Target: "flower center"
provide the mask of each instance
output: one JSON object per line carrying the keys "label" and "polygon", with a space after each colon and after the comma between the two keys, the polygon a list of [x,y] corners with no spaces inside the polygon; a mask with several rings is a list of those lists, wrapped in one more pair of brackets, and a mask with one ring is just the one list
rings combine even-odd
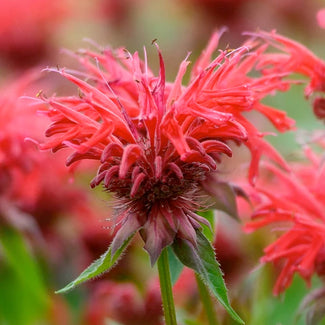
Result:
{"label": "flower center", "polygon": [[145,171],[138,171],[138,176],[134,176],[131,170],[125,179],[119,178],[117,173],[111,180],[109,184],[104,185],[107,190],[115,194],[119,198],[124,198],[130,200],[141,200],[146,205],[150,206],[161,200],[171,200],[176,199],[180,196],[187,195],[194,192],[198,189],[200,182],[204,180],[209,172],[205,165],[194,163],[182,163],[178,165],[180,173],[173,170],[167,168],[158,179],[152,176],[148,176]]}

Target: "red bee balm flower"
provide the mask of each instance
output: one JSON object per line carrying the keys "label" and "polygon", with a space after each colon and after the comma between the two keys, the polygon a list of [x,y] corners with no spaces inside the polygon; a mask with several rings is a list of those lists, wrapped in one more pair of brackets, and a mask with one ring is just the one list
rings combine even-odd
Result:
{"label": "red bee balm flower", "polygon": [[[281,229],[283,232],[279,238],[265,249],[265,254],[261,261],[266,262],[273,262],[281,264],[281,271],[274,288],[274,293],[278,294],[287,288],[291,283],[294,273],[297,272],[309,283],[314,272],[320,275],[325,275],[325,223],[325,217],[324,208],[325,204],[324,187],[324,183],[325,169],[320,157],[308,150],[308,155],[313,163],[309,165],[298,164],[294,166],[294,171],[288,174],[272,166],[267,167],[276,177],[273,185],[268,181],[268,190],[259,190],[259,195],[260,201],[253,216],[253,220],[245,226],[247,231],[253,231],[267,225],[271,225],[276,229]],[[276,187],[276,192],[271,190]]]}
{"label": "red bee balm flower", "polygon": [[149,69],[146,61],[141,61],[137,53],[132,55],[121,49],[116,51],[106,50],[101,54],[84,50],[78,58],[88,72],[80,74],[87,77],[87,83],[64,69],[57,71],[80,88],[79,97],[61,97],[41,98],[49,104],[49,109],[45,112],[53,121],[45,134],[54,140],[40,146],[43,150],[51,148],[55,151],[64,147],[70,147],[75,151],[67,160],[68,165],[80,159],[94,159],[100,162],[98,173],[91,183],[92,188],[102,183],[107,191],[114,194],[117,223],[122,224],[114,239],[111,247],[113,254],[130,235],[139,230],[151,259],[154,264],[163,248],[173,243],[175,238],[185,239],[196,246],[196,231],[206,220],[195,213],[204,203],[206,192],[213,193],[210,181],[223,155],[231,156],[232,152],[227,142],[231,140],[238,144],[245,142],[252,153],[254,162],[251,177],[257,172],[256,164],[263,150],[281,163],[281,158],[265,143],[256,128],[240,114],[255,108],[268,117],[281,130],[289,129],[293,123],[284,114],[259,102],[264,96],[278,89],[288,89],[289,82],[282,80],[283,74],[256,78],[248,77],[264,48],[260,49],[248,56],[250,45],[233,51],[224,51],[210,63],[210,57],[217,45],[220,34],[216,33],[194,67],[190,84],[184,88],[181,83],[188,64],[187,58],[182,62],[174,83],[166,83],[163,59],[159,51],[160,72],[157,78]]}
{"label": "red bee balm flower", "polygon": [[256,35],[263,38],[275,47],[284,52],[285,53],[273,53],[264,55],[264,63],[261,59],[261,67],[263,64],[265,68],[264,72],[272,73],[278,73],[281,71],[285,73],[299,73],[308,77],[310,81],[305,90],[306,97],[310,96],[315,92],[325,93],[325,62],[314,54],[302,44],[280,35],[274,31],[270,33],[262,32]]}

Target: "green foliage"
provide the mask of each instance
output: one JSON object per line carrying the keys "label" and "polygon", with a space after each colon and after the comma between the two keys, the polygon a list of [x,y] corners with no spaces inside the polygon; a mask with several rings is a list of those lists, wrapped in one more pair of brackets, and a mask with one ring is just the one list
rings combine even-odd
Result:
{"label": "green foliage", "polygon": [[202,231],[206,238],[211,242],[213,242],[214,238],[214,231],[213,231],[215,227],[214,213],[213,210],[205,210],[207,211],[202,211],[198,212],[199,215],[203,217],[209,221],[211,227],[205,226],[207,225],[202,225],[203,229]]}
{"label": "green foliage", "polygon": [[35,258],[28,249],[28,245],[21,234],[12,228],[0,227],[0,241],[4,259],[0,269],[0,286],[1,290],[0,299],[0,323],[11,325],[24,325],[35,324],[41,321],[45,316],[48,310],[50,301],[48,297],[46,288],[42,278],[42,272]]}
{"label": "green foliage", "polygon": [[172,249],[169,247],[167,247],[168,252],[168,256],[170,272],[172,284],[174,285],[178,279],[184,267],[184,266],[179,260]]}
{"label": "green foliage", "polygon": [[213,294],[225,308],[231,317],[239,323],[244,324],[243,320],[240,318],[230,305],[225,284],[219,263],[217,262],[213,248],[207,238],[199,231],[197,231],[197,246],[195,247],[185,240],[177,239],[173,245],[174,252],[183,264],[193,269],[197,273]]}
{"label": "green foliage", "polygon": [[[301,310],[301,306],[303,302],[311,293],[313,288],[317,288],[322,287],[322,284],[317,277],[314,277],[312,283],[312,287],[309,289],[303,279],[299,276],[295,276],[292,283],[285,292],[278,296],[272,296],[272,288],[274,284],[274,270],[272,265],[264,265],[262,268],[251,273],[246,284],[246,288],[242,288],[241,291],[244,296],[246,291],[251,299],[251,309],[246,313],[250,316],[247,321],[250,325],[275,325],[279,324],[284,325],[307,325],[307,315],[311,310],[309,309]],[[312,325],[324,325],[324,320],[319,323],[315,323]]]}

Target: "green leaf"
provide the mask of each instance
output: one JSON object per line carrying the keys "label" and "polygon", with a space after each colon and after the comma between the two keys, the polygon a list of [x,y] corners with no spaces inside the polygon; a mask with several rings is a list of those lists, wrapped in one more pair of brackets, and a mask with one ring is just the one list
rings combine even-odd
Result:
{"label": "green leaf", "polygon": [[41,271],[37,262],[27,248],[27,245],[24,239],[20,233],[13,229],[8,227],[3,227],[5,228],[1,228],[0,235],[0,242],[2,245],[3,251],[8,262],[11,266],[13,270],[20,279],[24,285],[33,293],[34,299],[37,299],[41,303],[48,304],[46,290],[42,277]]}
{"label": "green leaf", "polygon": [[40,266],[36,258],[28,248],[28,244],[22,234],[12,228],[6,227],[0,227],[0,242],[2,257],[1,255],[0,280],[0,323],[4,324],[27,325],[41,323],[47,313],[50,306],[50,301],[48,296],[46,287],[43,280],[43,274]]}
{"label": "green leaf", "polygon": [[175,284],[179,277],[182,271],[184,266],[177,257],[174,252],[171,248],[170,245],[168,248],[167,246],[168,253],[168,257],[170,270],[171,280],[173,285]]}
{"label": "green leaf", "polygon": [[56,291],[56,293],[65,293],[70,290],[75,288],[76,286],[101,274],[110,270],[116,264],[118,260],[129,244],[134,235],[133,233],[128,239],[124,241],[120,248],[116,250],[115,254],[112,255],[110,246],[107,251],[97,260],[94,262],[86,269],[76,279],[60,290]]}
{"label": "green leaf", "polygon": [[206,237],[199,231],[197,231],[197,247],[195,247],[189,242],[180,238],[176,239],[172,247],[176,255],[184,265],[190,267],[196,272],[211,291],[212,293],[224,307],[232,318],[241,324],[244,324],[243,320],[237,314],[230,305],[227,294],[227,290],[225,285],[222,272],[221,272],[219,263],[217,262],[213,248]]}
{"label": "green leaf", "polygon": [[210,224],[211,228],[203,224],[202,225],[203,231],[202,231],[203,233],[210,242],[213,242],[214,238],[214,235],[213,230],[215,229],[215,225],[214,214],[213,210],[208,210],[206,211],[201,211],[196,214],[198,214],[208,220]]}

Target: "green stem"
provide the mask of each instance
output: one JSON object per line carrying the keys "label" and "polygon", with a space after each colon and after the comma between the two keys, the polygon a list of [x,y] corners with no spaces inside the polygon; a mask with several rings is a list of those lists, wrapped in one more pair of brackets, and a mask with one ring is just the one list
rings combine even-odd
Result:
{"label": "green stem", "polygon": [[164,249],[161,254],[157,262],[160,282],[160,288],[162,297],[163,307],[166,325],[177,325],[174,301],[172,291],[172,287],[170,274],[169,265],[168,254],[167,249]]}
{"label": "green stem", "polygon": [[196,273],[196,279],[202,303],[204,307],[208,320],[209,325],[216,325],[219,323],[218,322],[213,305],[213,300],[212,302],[211,296],[206,286],[198,275]]}

